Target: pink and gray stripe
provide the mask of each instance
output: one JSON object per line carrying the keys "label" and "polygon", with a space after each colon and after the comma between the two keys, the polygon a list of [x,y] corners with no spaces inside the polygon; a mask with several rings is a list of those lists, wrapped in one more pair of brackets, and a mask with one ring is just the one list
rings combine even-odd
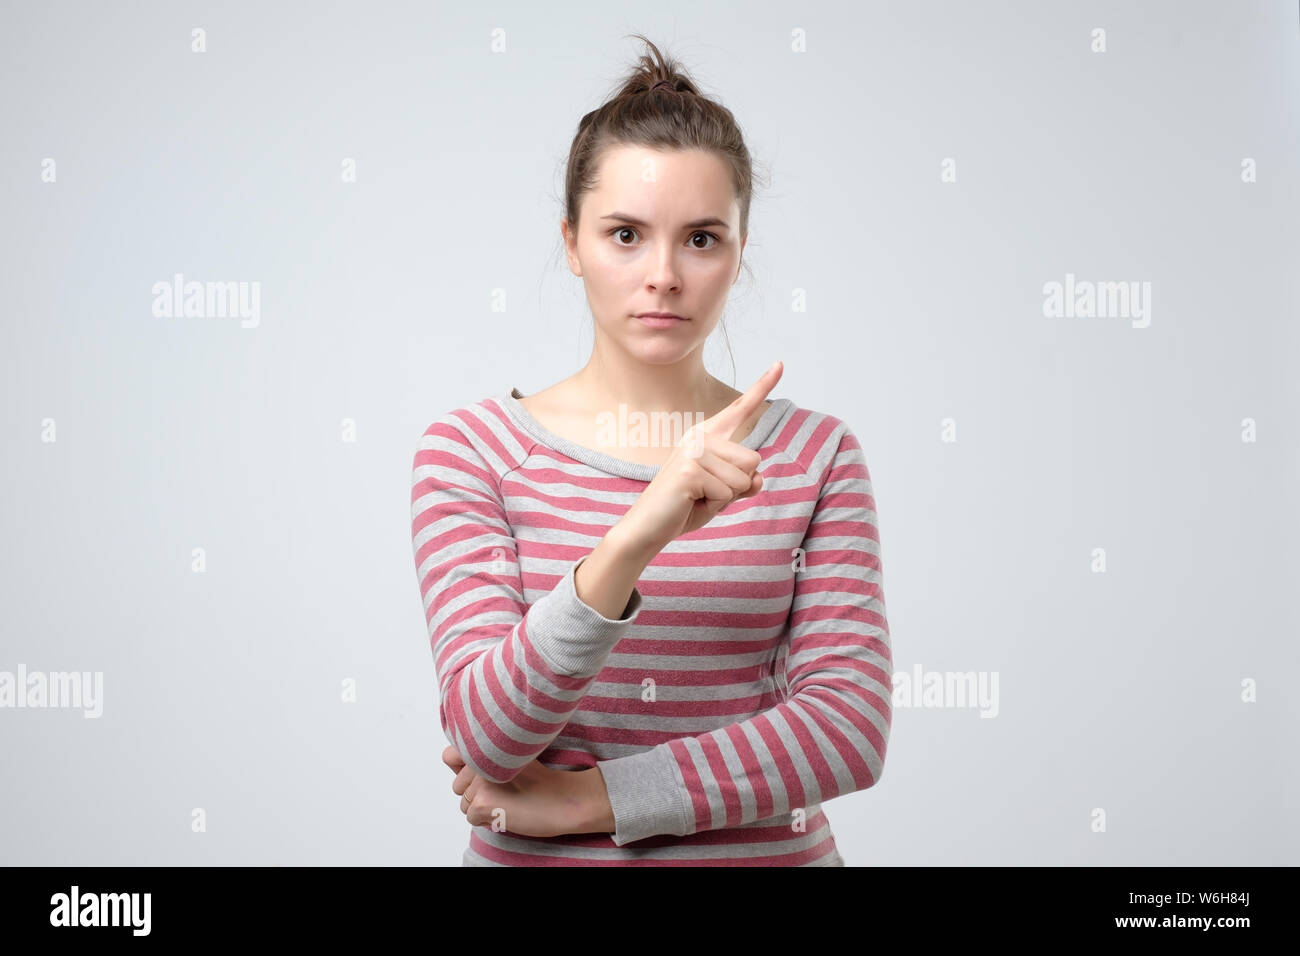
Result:
{"label": "pink and gray stripe", "polygon": [[561,770],[600,767],[614,812],[615,832],[536,838],[472,827],[464,865],[843,865],[822,802],[876,784],[882,772],[891,721],[892,668],[875,503],[867,465],[857,438],[842,420],[777,398],[742,444],[761,452],[764,487],[756,497],[735,502],[703,528],[675,540],[647,566],[620,619],[607,619],[576,597],[574,571],[656,475],[659,469],[609,456],[552,434],[524,408],[516,390],[449,412],[424,431],[414,457],[411,506],[414,557],[438,682],[441,721],[448,739],[475,771],[490,781],[506,782],[534,759]]}

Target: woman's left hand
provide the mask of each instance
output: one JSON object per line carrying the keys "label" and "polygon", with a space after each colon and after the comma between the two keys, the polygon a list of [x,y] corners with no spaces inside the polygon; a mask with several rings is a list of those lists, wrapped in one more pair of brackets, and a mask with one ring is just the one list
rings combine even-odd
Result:
{"label": "woman's left hand", "polygon": [[457,774],[452,786],[453,792],[461,796],[460,808],[471,826],[485,826],[523,836],[550,837],[576,833],[600,832],[600,822],[606,815],[601,812],[601,797],[607,810],[608,802],[603,780],[597,767],[581,771],[554,770],[535,760],[528,764],[509,783],[499,784],[485,780],[466,764],[454,747],[448,746],[442,753],[443,762]]}

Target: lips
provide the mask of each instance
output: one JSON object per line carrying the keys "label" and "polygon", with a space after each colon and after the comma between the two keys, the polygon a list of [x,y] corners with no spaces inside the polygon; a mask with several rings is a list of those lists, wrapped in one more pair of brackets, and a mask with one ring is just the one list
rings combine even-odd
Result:
{"label": "lips", "polygon": [[671,313],[657,312],[643,313],[636,316],[639,322],[648,327],[659,329],[676,327],[685,324],[688,320]]}

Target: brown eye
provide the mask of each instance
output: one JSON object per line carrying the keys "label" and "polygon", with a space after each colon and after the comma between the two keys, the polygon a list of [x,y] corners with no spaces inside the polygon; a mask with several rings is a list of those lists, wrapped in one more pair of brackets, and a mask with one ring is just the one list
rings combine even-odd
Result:
{"label": "brown eye", "polygon": [[[697,232],[692,237],[692,241],[696,237],[703,236],[714,240],[714,245],[719,241],[716,236],[711,233],[705,232]],[[709,249],[713,246],[694,246],[694,248],[701,249]]]}
{"label": "brown eye", "polygon": [[[634,229],[630,227],[621,227],[615,231],[615,237],[621,237],[625,233],[635,233]],[[620,242],[617,244],[626,244],[621,242]]]}

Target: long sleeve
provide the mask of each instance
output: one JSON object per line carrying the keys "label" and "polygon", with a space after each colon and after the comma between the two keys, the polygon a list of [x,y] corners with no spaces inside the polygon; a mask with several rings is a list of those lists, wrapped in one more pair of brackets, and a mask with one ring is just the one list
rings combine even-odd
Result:
{"label": "long sleeve", "polygon": [[797,569],[788,626],[788,674],[782,702],[758,715],[698,736],[677,738],[632,755],[599,762],[615,818],[614,843],[620,846],[655,835],[685,836],[703,830],[742,825],[779,816],[876,784],[882,773],[892,715],[892,656],[885,610],[876,508],[869,474],[860,445],[849,427],[839,422],[837,449],[827,466],[803,544],[805,567]]}
{"label": "long sleeve", "polygon": [[[621,619],[608,619],[578,598],[574,574],[587,555],[565,566],[552,590],[528,607],[525,602],[516,542],[506,515],[499,473],[488,462],[501,462],[499,443],[475,425],[473,414],[452,412],[432,424],[421,437],[413,462],[411,508],[414,559],[439,686],[441,723],[448,739],[474,771],[490,782],[506,783],[547,748],[567,724],[616,643],[640,611],[642,594],[634,589]],[[508,473],[512,462],[497,465]]]}

